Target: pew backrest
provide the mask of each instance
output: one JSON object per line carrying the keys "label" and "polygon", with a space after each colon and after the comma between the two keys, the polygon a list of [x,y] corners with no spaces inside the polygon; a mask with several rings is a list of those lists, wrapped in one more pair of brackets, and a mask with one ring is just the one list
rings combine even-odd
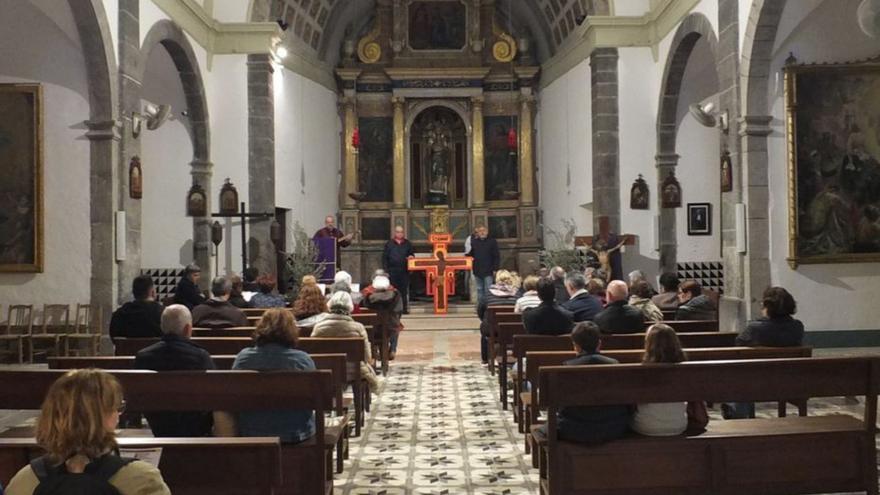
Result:
{"label": "pew backrest", "polygon": [[[735,340],[738,334],[735,332],[695,332],[693,333],[683,333],[678,335],[682,347],[689,348],[726,347],[731,347],[735,345]],[[642,349],[644,346],[645,333],[638,334],[615,334],[602,336],[602,349],[606,350],[623,349]]]}
{"label": "pew backrest", "polygon": [[646,331],[651,326],[657,323],[662,323],[670,326],[678,333],[711,332],[719,332],[719,324],[718,320],[674,320],[670,321],[653,322],[647,321],[643,324]]}

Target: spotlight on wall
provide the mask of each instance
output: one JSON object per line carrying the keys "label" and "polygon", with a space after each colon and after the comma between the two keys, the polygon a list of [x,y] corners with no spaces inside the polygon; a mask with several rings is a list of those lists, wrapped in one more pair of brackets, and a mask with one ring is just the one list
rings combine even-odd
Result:
{"label": "spotlight on wall", "polygon": [[132,112],[132,134],[134,138],[138,138],[145,122],[148,130],[155,130],[162,126],[169,117],[171,112],[171,106],[166,104],[158,105],[149,103],[144,106],[143,113]]}
{"label": "spotlight on wall", "polygon": [[188,110],[184,110],[180,112],[180,115],[183,117],[189,117],[189,113]]}
{"label": "spotlight on wall", "polygon": [[728,111],[720,112],[715,109],[714,103],[710,103],[700,104],[696,103],[689,106],[690,113],[700,124],[706,127],[715,127],[717,123],[721,130],[727,133],[729,125],[728,123],[729,117]]}
{"label": "spotlight on wall", "polygon": [[280,18],[275,21],[283,31],[287,31],[289,27],[289,23],[288,23],[284,20]]}

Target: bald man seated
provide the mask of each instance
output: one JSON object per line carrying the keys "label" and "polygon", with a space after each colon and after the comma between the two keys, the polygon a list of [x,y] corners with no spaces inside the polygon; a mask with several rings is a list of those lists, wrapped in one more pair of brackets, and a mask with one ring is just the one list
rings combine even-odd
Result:
{"label": "bald man seated", "polygon": [[644,315],[640,310],[628,304],[628,287],[623,281],[615,280],[608,284],[606,291],[607,304],[604,310],[597,314],[594,320],[603,334],[617,334],[640,333],[644,332]]}

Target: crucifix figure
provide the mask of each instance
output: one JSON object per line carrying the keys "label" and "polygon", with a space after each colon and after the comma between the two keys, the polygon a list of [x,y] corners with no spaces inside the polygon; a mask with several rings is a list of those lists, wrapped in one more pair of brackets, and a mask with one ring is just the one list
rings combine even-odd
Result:
{"label": "crucifix figure", "polygon": [[472,257],[448,257],[448,245],[452,240],[452,235],[447,233],[430,233],[429,239],[433,246],[433,256],[429,258],[409,258],[408,263],[408,271],[424,271],[426,275],[426,293],[433,296],[435,314],[446,314],[448,310],[448,296],[455,294],[455,271],[472,270]]}

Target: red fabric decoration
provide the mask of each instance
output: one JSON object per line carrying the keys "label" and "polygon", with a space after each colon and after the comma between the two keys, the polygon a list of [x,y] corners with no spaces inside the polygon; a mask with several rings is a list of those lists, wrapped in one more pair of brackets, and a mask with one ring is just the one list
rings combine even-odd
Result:
{"label": "red fabric decoration", "polygon": [[360,145],[360,140],[359,129],[355,128],[352,135],[351,143],[352,147],[356,150],[358,150]]}
{"label": "red fabric decoration", "polygon": [[508,138],[508,148],[513,152],[517,151],[518,146],[518,142],[517,133],[515,128],[511,127],[508,133],[507,140]]}

